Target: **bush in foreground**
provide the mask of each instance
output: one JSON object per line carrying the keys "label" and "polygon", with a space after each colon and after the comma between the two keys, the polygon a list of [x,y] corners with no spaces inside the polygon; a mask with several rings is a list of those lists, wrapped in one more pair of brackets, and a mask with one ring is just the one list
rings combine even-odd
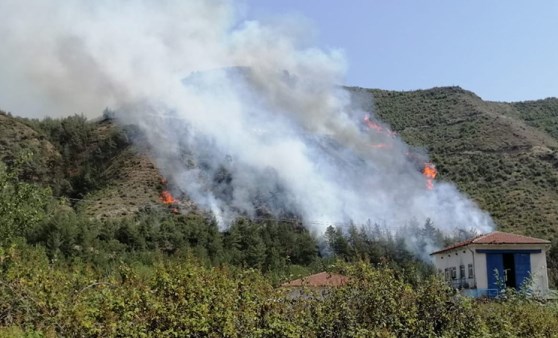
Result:
{"label": "bush in foreground", "polygon": [[181,261],[166,260],[151,266],[133,266],[124,265],[107,275],[85,264],[59,265],[51,263],[41,249],[21,245],[3,249],[0,253],[0,335],[57,336],[145,336],[168,337],[181,336],[204,337],[424,337],[450,336],[455,337],[504,337],[516,336],[551,337],[558,332],[558,310],[551,306],[519,299],[514,299],[503,302],[479,302],[461,297],[435,278],[424,281],[419,287],[413,287],[389,268],[372,268],[363,263],[348,265],[341,268],[352,279],[349,285],[329,290],[298,290],[295,297],[292,289],[276,288],[257,271],[225,267],[209,268],[193,260]]}

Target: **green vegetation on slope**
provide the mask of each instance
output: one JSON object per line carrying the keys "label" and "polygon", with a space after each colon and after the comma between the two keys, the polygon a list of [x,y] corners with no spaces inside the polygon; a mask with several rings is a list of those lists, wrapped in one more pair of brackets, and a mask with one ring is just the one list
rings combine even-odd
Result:
{"label": "green vegetation on slope", "polygon": [[524,120],[530,125],[545,131],[556,139],[558,139],[558,98],[549,98],[542,100],[528,101],[513,103],[512,105],[519,113],[519,117]]}
{"label": "green vegetation on slope", "polygon": [[3,162],[10,164],[10,159],[15,157],[23,150],[32,155],[32,160],[25,163],[33,169],[33,181],[49,184],[56,196],[81,199],[89,193],[103,187],[108,183],[104,173],[115,157],[128,147],[130,143],[127,131],[106,120],[95,122],[88,121],[84,116],[76,115],[60,119],[46,118],[42,120],[34,120],[10,117],[0,111],[0,126],[5,127],[0,130],[0,138],[6,145],[3,152],[0,147],[0,156]]}
{"label": "green vegetation on slope", "polygon": [[52,184],[61,178],[55,174],[60,171],[61,161],[61,156],[57,149],[48,139],[45,135],[22,123],[15,118],[7,115],[0,111],[0,161],[12,167],[21,153],[25,152],[28,158],[25,162],[25,167],[20,167],[20,177],[29,182],[36,182],[44,184]]}
{"label": "green vegetation on slope", "polygon": [[[439,179],[453,182],[494,217],[499,229],[552,239],[558,235],[558,98],[514,103],[485,102],[474,94],[457,87],[447,87],[405,92],[351,88],[351,91],[368,94],[369,108],[401,135],[408,144],[427,149],[439,171]],[[26,178],[50,184],[55,195],[73,198],[87,215],[101,219],[132,216],[146,207],[157,205],[161,189],[159,174],[148,156],[149,148],[143,144],[143,149],[129,145],[131,138],[139,139],[137,131],[132,128],[118,128],[108,118],[98,122],[89,122],[79,116],[60,119],[31,120],[14,118],[0,114],[0,155],[8,164],[22,148],[32,149],[34,160],[29,162]]]}
{"label": "green vegetation on slope", "polygon": [[351,88],[356,92],[369,94],[370,106],[379,117],[393,128],[410,145],[427,149],[440,174],[438,179],[451,181],[492,215],[501,230],[514,232],[551,239],[556,237],[558,230],[558,139],[555,133],[558,120],[557,100],[553,99],[513,104],[486,102],[475,95],[458,87],[450,87],[404,92]]}
{"label": "green vegetation on slope", "polygon": [[[300,224],[286,220],[267,220],[253,221],[240,218],[224,231],[220,231],[212,217],[196,212],[177,214],[166,208],[144,208],[131,216],[104,220],[90,217],[79,210],[74,210],[64,201],[54,197],[49,189],[35,184],[22,182],[13,171],[7,171],[0,163],[0,246],[6,247],[18,241],[43,247],[47,256],[54,261],[67,261],[80,260],[108,270],[122,262],[150,264],[161,258],[193,256],[208,265],[227,264],[257,269],[267,274],[275,283],[294,272],[302,274],[322,269],[331,259],[320,255],[319,246],[328,245],[332,248],[332,254],[346,261],[366,259],[375,264],[389,261],[394,268],[407,268],[416,272],[416,277],[425,276],[431,272],[427,265],[411,255],[404,246],[402,236],[387,237],[351,227],[346,231],[331,228],[328,232],[328,243],[321,243],[318,237]],[[429,238],[430,236],[417,234],[417,238]]]}

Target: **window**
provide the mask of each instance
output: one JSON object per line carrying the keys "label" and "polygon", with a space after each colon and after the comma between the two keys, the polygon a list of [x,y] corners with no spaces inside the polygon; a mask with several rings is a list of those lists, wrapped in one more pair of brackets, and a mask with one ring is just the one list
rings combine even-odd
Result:
{"label": "window", "polygon": [[472,264],[468,264],[468,278],[474,278],[474,273],[473,266]]}
{"label": "window", "polygon": [[450,273],[449,268],[445,268],[445,280],[449,281],[450,279]]}
{"label": "window", "polygon": [[451,279],[455,279],[457,278],[456,274],[457,275],[456,267],[452,267],[451,270]]}
{"label": "window", "polygon": [[460,273],[459,275],[460,279],[464,279],[466,278],[465,271],[465,267],[464,265],[460,265]]}

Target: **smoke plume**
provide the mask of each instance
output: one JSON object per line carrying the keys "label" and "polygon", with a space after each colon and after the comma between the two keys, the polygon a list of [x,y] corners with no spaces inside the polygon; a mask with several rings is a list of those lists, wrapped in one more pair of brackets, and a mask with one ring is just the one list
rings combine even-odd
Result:
{"label": "smoke plume", "polygon": [[377,222],[400,228],[412,220],[422,223],[429,217],[442,232],[450,233],[458,227],[486,231],[493,227],[490,217],[449,183],[435,182],[430,191],[421,170],[428,158],[411,149],[370,113],[363,110],[362,102],[370,103],[371,98],[364,93],[359,98],[338,86],[344,82],[345,61],[342,51],[314,48],[302,22],[298,27],[295,20],[278,20],[270,24],[243,18],[242,9],[232,1],[207,0],[171,1],[66,1],[63,5],[50,1],[3,0],[0,6],[0,65],[3,75],[0,81],[0,104],[36,113],[74,113],[97,114],[106,106],[112,107],[121,123],[137,125],[145,135],[159,168],[174,186],[203,208],[211,211],[223,226],[240,215],[255,217],[259,215],[295,216],[323,231],[328,224]]}

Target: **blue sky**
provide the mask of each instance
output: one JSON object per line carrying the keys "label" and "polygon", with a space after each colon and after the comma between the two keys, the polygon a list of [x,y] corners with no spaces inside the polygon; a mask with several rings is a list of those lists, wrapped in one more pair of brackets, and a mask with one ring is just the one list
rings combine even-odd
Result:
{"label": "blue sky", "polygon": [[339,48],[345,51],[348,62],[347,84],[365,87],[399,90],[408,90],[451,85],[457,85],[473,91],[486,100],[499,101],[516,101],[558,96],[558,1],[469,1],[366,1],[362,0],[346,1],[322,0],[248,0],[248,17],[255,18],[265,21],[276,16],[304,16],[317,31],[317,45],[326,48]]}

